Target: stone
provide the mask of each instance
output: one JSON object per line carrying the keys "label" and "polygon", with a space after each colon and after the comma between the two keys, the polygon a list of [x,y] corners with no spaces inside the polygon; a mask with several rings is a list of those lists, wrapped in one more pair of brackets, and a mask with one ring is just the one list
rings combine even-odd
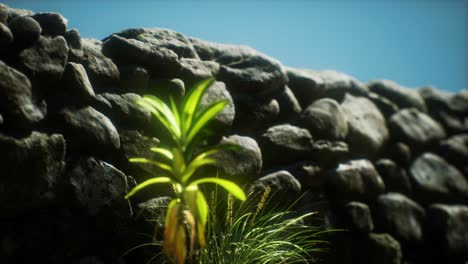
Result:
{"label": "stone", "polygon": [[57,116],[54,124],[63,134],[71,151],[75,151],[84,153],[105,155],[109,155],[120,148],[120,140],[116,129],[111,121],[105,116],[91,107],[86,107],[78,109],[63,109]]}
{"label": "stone", "polygon": [[0,166],[2,169],[0,180],[0,204],[3,209],[0,213],[0,218],[13,216],[24,213],[29,214],[32,210],[49,206],[57,202],[57,185],[64,170],[65,164],[65,141],[62,135],[57,134],[49,135],[37,132],[32,132],[29,136],[19,139],[0,134]]}
{"label": "stone", "polygon": [[357,97],[347,94],[341,105],[343,111],[348,123],[349,131],[347,138],[347,142],[352,153],[359,156],[372,157],[378,156],[383,150],[389,138],[389,132],[386,124],[386,120],[377,107],[368,99],[364,97]]}
{"label": "stone", "polygon": [[8,20],[8,15],[9,7],[2,3],[0,3],[0,23],[7,24]]}
{"label": "stone", "polygon": [[216,169],[222,177],[235,182],[239,184],[243,184],[252,182],[258,178],[262,169],[262,153],[256,141],[250,137],[235,135],[227,137],[223,137],[219,144],[234,144],[239,146],[239,149],[233,150],[227,150],[213,155],[213,157],[217,162]]}
{"label": "stone", "polygon": [[[467,171],[468,165],[466,162],[468,159],[468,134],[459,134],[461,135],[456,135],[449,138],[440,142],[440,145],[438,149],[438,153],[442,156],[449,162],[457,167],[461,171]],[[465,177],[468,181],[468,175],[465,175]]]}
{"label": "stone", "polygon": [[217,76],[217,80],[223,81],[231,92],[236,94],[241,93],[254,94],[265,99],[286,85],[288,79],[284,68],[278,61],[247,46],[241,46],[215,43],[192,38],[190,40],[199,56],[202,60],[215,61],[221,65],[219,72]]}
{"label": "stone", "polygon": [[236,95],[231,92],[235,104],[236,114],[233,126],[236,130],[240,130],[244,133],[251,134],[256,130],[266,129],[274,123],[278,119],[280,111],[278,102],[274,99],[264,100],[260,98],[254,96],[244,95]]}
{"label": "stone", "polygon": [[201,100],[200,105],[203,109],[209,105],[216,102],[223,100],[227,100],[227,104],[223,110],[216,115],[208,126],[210,128],[216,131],[225,131],[231,127],[234,121],[236,113],[233,99],[230,94],[223,82],[214,82],[206,91]]}
{"label": "stone", "polygon": [[329,98],[325,98],[316,101],[307,107],[303,112],[299,121],[300,126],[309,130],[313,137],[318,139],[341,140],[345,139],[348,133],[348,124],[345,113],[343,112],[342,107],[334,100]]}
{"label": "stone", "polygon": [[452,94],[445,92],[439,90],[434,87],[430,86],[426,86],[421,88],[417,90],[421,96],[424,100],[427,107],[429,114],[433,111],[447,110],[449,109],[450,101]]}
{"label": "stone", "polygon": [[72,62],[77,62],[82,58],[84,57],[83,48],[83,44],[79,31],[76,29],[72,29],[65,32],[64,37],[66,39],[68,47],[69,47],[69,61]]}
{"label": "stone", "polygon": [[322,168],[316,163],[312,161],[302,161],[291,164],[286,165],[288,166],[281,166],[280,169],[287,171],[295,177],[300,183],[303,190],[319,190],[321,189],[325,179],[325,175]]}
{"label": "stone", "polygon": [[156,96],[164,101],[168,102],[170,97],[180,101],[185,94],[186,90],[185,83],[181,80],[176,78],[172,79],[162,79],[150,79],[148,83],[148,88],[145,93],[152,94]]}
{"label": "stone", "polygon": [[298,100],[292,91],[288,86],[285,86],[283,90],[273,98],[278,102],[280,111],[278,118],[279,122],[291,122],[298,119],[299,116],[302,111],[302,108]]}
{"label": "stone", "polygon": [[119,85],[124,91],[139,92],[145,92],[149,85],[150,80],[150,76],[147,70],[143,67],[133,64],[129,65],[119,65],[120,79]]}
{"label": "stone", "polygon": [[372,232],[374,227],[372,216],[369,208],[366,204],[358,202],[353,201],[346,204],[344,211],[344,213],[347,224],[346,226],[352,231],[366,234]]}
{"label": "stone", "polygon": [[34,84],[36,80],[44,84],[49,84],[60,80],[64,71],[68,56],[68,47],[66,41],[61,35],[53,38],[45,37],[41,36],[32,46],[21,51],[19,55],[18,62],[20,68],[30,77]]}
{"label": "stone", "polygon": [[297,98],[303,108],[305,108],[311,104],[318,99],[322,97],[326,89],[326,85],[324,81],[318,72],[313,71],[305,69],[299,69],[287,67],[287,75],[289,80],[288,85]]}
{"label": "stone", "polygon": [[403,194],[409,197],[412,193],[412,188],[411,184],[410,179],[405,169],[401,167],[392,160],[388,159],[380,159],[375,162],[375,167],[381,176],[385,184],[387,192],[394,192]]}
{"label": "stone", "polygon": [[359,160],[352,160],[346,163],[342,163],[336,168],[328,172],[325,184],[325,189],[329,199],[335,202],[340,203],[352,201],[367,202],[371,201],[381,194],[385,191],[385,185],[375,168],[370,161],[363,159]]}
{"label": "stone", "polygon": [[18,17],[30,16],[34,15],[34,12],[30,10],[17,8],[9,8],[8,13],[8,22],[9,22],[15,18]]}
{"label": "stone", "polygon": [[368,99],[374,103],[375,105],[380,111],[384,116],[386,118],[388,118],[394,114],[399,110],[398,106],[386,98],[383,97],[374,93],[370,92],[368,95]]}
{"label": "stone", "polygon": [[454,112],[449,112],[441,110],[441,111],[431,114],[431,118],[432,117],[438,121],[445,129],[448,134],[453,134],[468,133],[468,116],[466,115],[462,116],[458,116],[453,113]]}
{"label": "stone", "polygon": [[356,263],[383,264],[397,264],[402,263],[402,252],[401,248],[400,243],[389,234],[381,234],[371,233],[368,238],[367,243],[364,244],[365,251],[363,250],[364,255],[367,255],[362,259]]}
{"label": "stone", "polygon": [[8,25],[13,35],[14,42],[17,48],[22,48],[27,47],[35,43],[39,38],[41,34],[42,30],[39,23],[31,17],[27,16],[19,16],[10,20]]}
{"label": "stone", "polygon": [[84,67],[80,64],[70,62],[67,63],[63,74],[62,81],[63,92],[75,98],[75,100],[82,101],[88,101],[94,97],[95,95],[93,88],[89,80],[88,76]]}
{"label": "stone", "polygon": [[426,152],[415,159],[410,169],[410,175],[413,185],[413,189],[418,201],[426,204],[440,202],[464,202],[468,197],[468,181],[465,179],[460,171],[440,157],[435,154]]}
{"label": "stone", "polygon": [[272,165],[285,164],[304,159],[311,153],[313,144],[312,137],[307,130],[287,124],[277,125],[269,128],[261,135],[258,141],[263,154],[264,168]]}
{"label": "stone", "polygon": [[5,52],[10,46],[13,42],[13,35],[10,29],[4,24],[0,22],[0,55],[5,53]]}
{"label": "stone", "polygon": [[220,67],[218,63],[211,61],[204,61],[197,59],[183,58],[179,60],[180,65],[180,69],[177,75],[187,83],[191,84],[200,81],[213,77],[217,75]]}
{"label": "stone", "polygon": [[361,82],[355,78],[351,76],[344,73],[331,70],[324,70],[318,72],[322,79],[325,84],[326,90],[322,96],[334,99],[339,102],[342,102],[346,94],[357,96],[366,96],[369,92],[366,86]]}
{"label": "stone", "polygon": [[450,259],[466,260],[468,257],[468,224],[468,206],[464,205],[456,205],[434,204],[428,208],[428,217],[432,238],[436,245],[438,250],[442,251],[444,256]]}
{"label": "stone", "polygon": [[29,80],[25,75],[11,67],[0,61],[0,112],[3,116],[4,126],[21,127],[32,127],[45,117],[43,115],[37,106],[33,103],[32,96],[31,85]]}
{"label": "stone", "polygon": [[455,94],[451,97],[449,106],[451,111],[461,115],[467,115],[468,113],[468,90],[466,89],[462,89]]}
{"label": "stone", "polygon": [[61,14],[57,13],[52,13],[46,12],[48,13],[37,13],[32,16],[40,25],[42,29],[42,35],[55,36],[62,35],[62,37],[65,33],[67,28],[67,23],[68,23],[67,19],[62,16]]}
{"label": "stone", "polygon": [[375,80],[377,81],[372,81],[367,84],[370,91],[390,100],[392,102],[396,104],[400,109],[409,108],[415,108],[422,112],[426,112],[427,108],[424,100],[418,92],[418,91],[407,88],[400,85],[392,81],[386,80]]}
{"label": "stone", "polygon": [[349,157],[349,150],[348,146],[345,142],[339,141],[318,140],[313,143],[311,157],[314,160],[324,168],[331,168],[335,166]]}
{"label": "stone", "polygon": [[134,64],[143,66],[149,71],[152,76],[166,77],[173,78],[180,70],[181,66],[179,62],[177,54],[173,51],[167,48],[153,46],[141,41],[133,39],[126,39],[113,34],[103,43],[102,50],[103,54],[111,59],[118,64]]}
{"label": "stone", "polygon": [[439,124],[428,115],[414,108],[407,109],[404,109],[399,111],[390,118],[388,125],[393,139],[406,143],[412,148],[419,150],[427,148],[435,144],[440,140],[446,137],[445,131],[440,124]]}
{"label": "stone", "polygon": [[388,146],[387,145],[387,150],[385,154],[388,158],[394,161],[401,166],[407,169],[410,165],[412,160],[412,152],[409,146],[406,144],[402,142],[397,142]]}
{"label": "stone", "polygon": [[134,39],[143,42],[148,46],[152,46],[156,49],[162,49],[160,48],[168,49],[176,53],[179,58],[192,58],[197,59],[199,58],[191,42],[187,37],[180,33],[172,30],[159,28],[136,28],[134,29],[130,29],[124,30],[115,34],[116,35],[125,38],[130,39]]}
{"label": "stone", "polygon": [[301,185],[297,179],[287,171],[282,170],[275,172],[271,173],[260,178],[253,182],[250,187],[248,193],[259,195],[262,195],[265,191],[267,187],[271,188],[271,193],[272,193],[270,197],[274,197],[275,200],[280,200],[283,206],[286,205],[283,203],[288,203],[294,202],[298,198],[301,193]]}
{"label": "stone", "polygon": [[389,193],[378,196],[375,207],[375,216],[374,218],[376,227],[381,231],[390,234],[400,242],[403,247],[410,247],[420,246],[424,241],[424,235],[423,230],[426,218],[426,215],[424,209],[414,201],[402,194],[396,193]]}
{"label": "stone", "polygon": [[95,216],[102,215],[105,211],[107,214],[118,215],[121,217],[130,217],[132,212],[129,202],[124,197],[129,191],[126,175],[108,163],[98,160],[92,157],[83,157],[78,159],[75,163],[70,166],[70,171],[67,173],[66,180],[67,187],[71,190],[66,195],[71,203],[85,209],[89,216]]}

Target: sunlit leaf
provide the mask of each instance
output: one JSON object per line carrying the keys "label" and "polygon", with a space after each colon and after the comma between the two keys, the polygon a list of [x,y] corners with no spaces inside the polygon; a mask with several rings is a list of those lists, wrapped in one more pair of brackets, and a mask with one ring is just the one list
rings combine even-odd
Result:
{"label": "sunlit leaf", "polygon": [[224,109],[228,102],[227,100],[223,100],[210,105],[210,106],[204,109],[196,119],[191,127],[186,140],[186,144],[189,144],[194,137],[198,134],[199,134],[202,128],[212,119],[220,112]]}
{"label": "sunlit leaf", "polygon": [[183,175],[181,180],[183,183],[187,182],[190,178],[195,172],[198,169],[203,166],[216,163],[216,161],[217,160],[204,158],[205,159],[197,159],[199,160],[194,159],[189,165],[185,171]]}
{"label": "sunlit leaf", "polygon": [[171,160],[173,159],[173,155],[171,151],[164,148],[158,147],[154,147],[150,149],[153,152],[160,154],[164,156],[168,159]]}
{"label": "sunlit leaf", "polygon": [[225,189],[233,195],[233,196],[242,201],[245,201],[246,197],[245,193],[244,192],[238,185],[233,182],[224,179],[216,178],[203,178],[192,182],[189,186],[202,184],[203,183],[214,183],[219,185]]}
{"label": "sunlit leaf", "polygon": [[139,184],[130,191],[125,197],[125,199],[127,199],[132,196],[137,192],[146,187],[153,184],[166,183],[175,183],[168,177],[157,177],[145,181]]}
{"label": "sunlit leaf", "polygon": [[213,83],[213,79],[210,78],[201,82],[195,87],[189,91],[185,98],[183,102],[182,108],[183,122],[183,129],[187,133],[192,125],[192,121],[199,105],[201,99],[206,89]]}
{"label": "sunlit leaf", "polygon": [[184,170],[185,172],[186,166],[185,159],[182,152],[179,148],[173,148],[172,152],[173,154],[173,162],[172,167],[174,170],[175,176],[180,180],[181,176],[182,177]]}
{"label": "sunlit leaf", "polygon": [[147,103],[154,107],[155,109],[161,113],[161,115],[157,115],[158,119],[163,120],[167,120],[167,126],[166,128],[172,132],[179,138],[180,138],[181,134],[180,128],[175,116],[170,107],[161,100],[155,96],[145,95],[142,99]]}
{"label": "sunlit leaf", "polygon": [[172,167],[162,162],[159,162],[155,161],[145,158],[130,158],[129,161],[135,163],[143,163],[150,164],[156,166],[161,169],[171,173],[174,173]]}

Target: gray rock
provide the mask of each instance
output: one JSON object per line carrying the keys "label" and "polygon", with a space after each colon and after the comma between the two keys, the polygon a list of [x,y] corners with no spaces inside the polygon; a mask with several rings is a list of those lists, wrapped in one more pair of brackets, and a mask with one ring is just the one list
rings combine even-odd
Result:
{"label": "gray rock", "polygon": [[368,99],[371,100],[384,116],[386,118],[388,118],[399,110],[398,106],[386,98],[383,97],[374,93],[370,92],[368,95]]}
{"label": "gray rock", "polygon": [[453,134],[468,133],[468,115],[458,116],[451,112],[449,112],[441,110],[430,115],[437,120],[445,129],[449,134]]}
{"label": "gray rock", "polygon": [[301,185],[299,181],[292,175],[288,171],[282,170],[264,176],[253,182],[249,189],[249,193],[262,195],[266,188],[269,186],[273,195],[275,199],[279,199],[284,207],[285,203],[294,202],[301,193]]}
{"label": "gray rock", "polygon": [[406,144],[402,142],[395,142],[397,143],[390,144],[387,148],[386,156],[401,166],[407,169],[410,165],[412,160],[412,152],[409,146]]}
{"label": "gray rock", "polygon": [[57,134],[49,135],[37,132],[32,132],[27,138],[17,139],[0,134],[0,166],[2,169],[2,174],[0,178],[0,205],[3,209],[0,213],[0,217],[13,216],[22,213],[29,213],[32,209],[50,206],[55,200],[57,191],[56,187],[64,169],[65,164],[64,160],[65,156],[65,141],[62,136]]}
{"label": "gray rock", "polygon": [[283,170],[287,171],[293,175],[300,183],[303,190],[321,190],[326,175],[323,173],[323,169],[317,163],[310,161],[301,161],[289,165],[280,167]]}
{"label": "gray rock", "polygon": [[178,58],[193,58],[198,59],[198,56],[192,44],[188,38],[182,34],[178,32],[172,30],[159,28],[137,28],[135,29],[127,29],[115,34],[121,37],[129,39],[134,39],[146,43],[146,45],[151,46],[157,49],[165,48],[171,50],[177,54]]}
{"label": "gray rock", "polygon": [[355,232],[364,233],[369,233],[373,231],[374,225],[371,213],[369,208],[366,204],[358,202],[353,202],[346,204],[344,212],[346,221],[347,223],[347,227],[351,230]]}
{"label": "gray rock", "polygon": [[13,19],[17,17],[30,16],[34,15],[34,12],[30,10],[25,9],[13,8],[9,8],[8,13],[8,22],[9,22]]}
{"label": "gray rock", "polygon": [[145,93],[148,94],[152,94],[156,96],[164,101],[168,102],[170,97],[177,99],[181,99],[185,94],[186,90],[185,83],[179,79],[175,78],[173,79],[150,79],[148,83],[148,88]]}
{"label": "gray rock", "polygon": [[58,13],[50,13],[46,12],[48,13],[37,13],[32,16],[36,21],[38,21],[41,26],[43,35],[55,36],[60,35],[64,35],[66,31],[68,20]]}
{"label": "gray rock", "polygon": [[63,91],[69,95],[74,96],[75,100],[82,101],[88,101],[94,97],[95,95],[94,91],[90,82],[88,76],[84,67],[80,64],[70,62],[66,64],[62,79],[63,87]]}
{"label": "gray rock", "polygon": [[313,71],[304,69],[298,69],[287,67],[287,73],[289,81],[288,85],[297,98],[303,108],[305,108],[318,99],[323,95],[326,89],[326,86],[324,81],[318,72]]}
{"label": "gray rock", "polygon": [[1,54],[5,53],[6,49],[13,43],[13,35],[11,31],[6,25],[1,22],[0,23],[0,54]]}
{"label": "gray rock", "polygon": [[389,234],[381,234],[371,233],[368,238],[367,242],[364,247],[366,249],[363,252],[365,256],[362,260],[356,263],[382,264],[398,264],[402,263],[402,252],[401,248],[400,243]]}
{"label": "gray rock", "polygon": [[424,100],[429,112],[436,111],[445,110],[449,109],[450,101],[452,94],[445,92],[439,90],[434,87],[430,86],[426,86],[421,88],[417,90],[421,96]]}
{"label": "gray rock", "polygon": [[314,102],[304,110],[299,121],[300,126],[308,129],[314,138],[322,139],[339,140],[345,139],[348,133],[348,123],[346,119],[346,116],[341,107],[334,99],[325,98]]}
{"label": "gray rock", "polygon": [[113,35],[103,43],[102,50],[103,54],[110,58],[118,64],[135,64],[143,66],[149,70],[152,75],[162,77],[174,77],[180,70],[181,66],[179,62],[177,54],[173,51],[167,48],[153,46],[141,41],[133,39],[126,39],[117,35]]}
{"label": "gray rock", "polygon": [[278,125],[271,127],[264,132],[259,139],[259,143],[263,156],[264,166],[267,167],[272,165],[285,164],[304,159],[312,152],[312,137],[307,130],[287,124],[283,125]]}
{"label": "gray rock", "polygon": [[[444,157],[447,161],[456,166],[461,171],[466,171],[468,165],[466,161],[468,160],[468,134],[459,134],[461,135],[456,135],[445,140],[441,141],[438,151],[438,153]],[[466,177],[468,181],[468,175],[465,175],[465,179]]]}
{"label": "gray rock", "polygon": [[44,118],[43,114],[41,112],[33,102],[32,99],[31,85],[29,80],[25,75],[11,67],[0,61],[0,111],[4,118],[4,125],[16,127],[30,127],[32,126]]}
{"label": "gray rock", "polygon": [[19,66],[33,81],[37,80],[43,83],[49,84],[61,79],[68,57],[68,47],[66,41],[61,35],[53,38],[45,37],[41,36],[32,46],[21,51],[19,55],[18,62]]}
{"label": "gray rock", "polygon": [[96,216],[104,213],[104,212],[123,217],[130,217],[131,213],[131,208],[128,200],[124,199],[125,194],[129,191],[126,175],[111,165],[105,162],[97,160],[92,157],[87,158],[80,158],[76,164],[73,164],[66,176],[66,182],[71,191],[66,194],[72,202],[85,209],[90,216]]}
{"label": "gray rock", "polygon": [[9,7],[2,3],[0,3],[0,23],[7,24],[8,21],[8,17]]}
{"label": "gray rock", "polygon": [[19,48],[30,46],[38,40],[41,34],[42,30],[39,23],[31,17],[27,16],[19,16],[10,20],[8,25],[13,35],[15,45],[19,45]]}
{"label": "gray rock", "polygon": [[428,210],[428,218],[430,223],[431,233],[433,236],[433,240],[436,244],[438,249],[441,249],[444,255],[453,259],[462,259],[466,260],[468,257],[468,206],[456,205],[432,204]]}
{"label": "gray rock", "polygon": [[120,148],[120,140],[116,129],[110,120],[105,116],[91,107],[86,107],[79,109],[65,109],[60,112],[56,123],[57,129],[62,130],[64,136],[71,151],[75,151],[94,154],[108,155]]}
{"label": "gray rock", "polygon": [[464,115],[468,114],[468,91],[467,89],[463,89],[459,91],[459,92],[452,96],[449,106],[452,111],[459,114]]}
{"label": "gray rock", "polygon": [[278,118],[279,122],[291,122],[297,119],[302,111],[302,108],[298,100],[294,94],[288,86],[284,86],[286,87],[278,94],[273,98],[278,102],[280,111]]}
{"label": "gray rock", "polygon": [[389,137],[389,132],[386,125],[386,120],[377,107],[368,99],[364,97],[357,97],[347,94],[341,106],[348,123],[349,131],[347,141],[353,154],[374,157],[381,153]]}
{"label": "gray rock", "polygon": [[444,129],[434,120],[429,116],[421,112],[414,108],[404,109],[399,111],[391,117],[388,124],[393,139],[401,141],[408,144],[412,148],[419,149],[423,149],[435,144],[440,140],[446,137]]}
{"label": "gray rock", "polygon": [[223,137],[220,143],[236,144],[241,148],[228,151],[224,151],[213,156],[213,158],[217,160],[216,166],[220,176],[240,184],[243,184],[252,182],[259,177],[262,167],[262,153],[256,141],[249,137],[234,135],[227,137]]}
{"label": "gray rock", "polygon": [[68,47],[69,47],[69,61],[72,62],[77,62],[81,60],[84,56],[83,49],[83,44],[79,31],[76,29],[72,29],[65,32],[64,37],[66,39]]}
{"label": "gray rock", "polygon": [[425,203],[466,201],[468,197],[468,183],[459,170],[445,161],[443,158],[431,153],[424,153],[415,160],[411,166],[410,170],[410,174],[413,185],[413,190],[419,201]]}
{"label": "gray rock", "polygon": [[275,99],[264,100],[260,98],[254,96],[246,95],[236,95],[232,93],[236,111],[236,115],[233,126],[236,129],[245,132],[252,133],[256,130],[262,130],[267,128],[271,125],[278,120],[279,114],[280,113],[279,104]]}
{"label": "gray rock", "polygon": [[322,96],[334,99],[340,102],[343,100],[346,94],[350,94],[356,96],[367,96],[368,92],[369,92],[366,86],[361,82],[353,77],[348,75],[344,73],[331,70],[324,70],[318,72],[322,79],[325,84],[326,90]]}
{"label": "gray rock", "polygon": [[325,184],[325,188],[329,198],[333,201],[338,202],[361,201],[365,202],[367,201],[371,201],[385,191],[385,184],[376,170],[370,161],[362,159],[363,160],[354,160],[341,164],[335,169],[329,171]]}
{"label": "gray rock", "polygon": [[149,85],[150,80],[150,76],[147,70],[143,67],[137,65],[131,64],[133,65],[123,65],[119,66],[120,78],[119,86],[124,90],[128,91],[137,92],[145,92]]}
{"label": "gray rock", "polygon": [[223,82],[214,82],[206,91],[202,98],[200,103],[202,108],[206,107],[211,104],[222,100],[226,100],[229,102],[222,111],[216,115],[212,122],[215,122],[212,126],[213,129],[219,131],[224,131],[232,126],[234,121],[236,112],[235,109],[234,102],[228,90]]}
{"label": "gray rock", "polygon": [[407,195],[407,196],[411,195],[412,191],[411,183],[408,175],[405,169],[396,164],[393,160],[387,159],[380,159],[374,164],[377,170],[381,176],[385,184],[387,192],[395,192]]}
{"label": "gray rock", "polygon": [[423,98],[421,96],[417,91],[402,86],[392,81],[386,80],[377,80],[371,82],[367,84],[370,90],[371,91],[383,97],[388,99],[397,105],[400,109],[407,108],[415,108],[423,112],[425,112],[427,108]]}
{"label": "gray rock", "polygon": [[383,232],[391,234],[394,237],[404,246],[413,247],[421,245],[424,239],[423,232],[426,214],[423,208],[418,204],[404,195],[397,193],[387,193],[378,197],[375,207],[375,219],[376,227]]}
{"label": "gray rock", "polygon": [[317,161],[320,166],[324,168],[331,168],[335,166],[340,162],[344,160],[349,157],[349,150],[348,146],[345,142],[339,141],[318,140],[313,143],[311,157],[312,159]]}
{"label": "gray rock", "polygon": [[217,75],[220,67],[218,63],[211,61],[204,61],[197,59],[185,58],[181,58],[179,64],[180,62],[180,71],[177,75],[187,83],[191,84],[196,82],[211,78]]}

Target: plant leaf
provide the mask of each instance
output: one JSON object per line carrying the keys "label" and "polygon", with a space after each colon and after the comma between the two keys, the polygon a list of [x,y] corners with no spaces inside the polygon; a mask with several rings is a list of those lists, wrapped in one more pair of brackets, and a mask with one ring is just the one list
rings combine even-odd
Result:
{"label": "plant leaf", "polygon": [[196,119],[190,129],[186,140],[186,144],[189,145],[192,140],[201,130],[204,126],[220,112],[221,112],[228,103],[227,99],[213,103],[202,111]]}
{"label": "plant leaf", "polygon": [[130,158],[129,161],[133,163],[144,163],[154,165],[161,169],[171,173],[174,174],[174,172],[171,166],[162,162],[159,162],[147,159],[148,158]]}
{"label": "plant leaf", "polygon": [[125,199],[127,199],[132,196],[137,192],[146,187],[153,184],[164,183],[175,183],[173,180],[168,177],[157,177],[145,181],[139,184],[135,187],[127,194],[126,193]]}
{"label": "plant leaf", "polygon": [[184,183],[186,183],[189,179],[195,172],[197,169],[205,165],[214,164],[216,163],[216,160],[212,159],[204,158],[200,159],[194,159],[187,167],[182,177],[181,181]]}
{"label": "plant leaf", "polygon": [[[176,120],[175,116],[170,107],[157,97],[149,95],[146,95],[141,99],[145,102],[151,106],[157,111],[152,111],[156,116],[170,132],[174,134],[177,138],[181,138],[181,133],[179,125]],[[154,113],[158,112],[158,114]],[[162,121],[164,120],[165,122]]]}
{"label": "plant leaf", "polygon": [[245,193],[244,192],[238,185],[233,182],[224,179],[216,178],[210,177],[212,178],[204,178],[194,181],[188,186],[197,185],[204,183],[214,183],[219,185],[224,188],[233,195],[233,196],[242,201],[245,201],[246,197]]}
{"label": "plant leaf", "polygon": [[158,147],[154,147],[150,149],[153,152],[160,154],[164,156],[168,159],[171,160],[173,159],[173,155],[171,151],[167,149]]}
{"label": "plant leaf", "polygon": [[192,121],[197,112],[197,109],[201,99],[206,89],[213,83],[213,79],[209,78],[197,84],[194,88],[190,90],[184,99],[182,106],[182,111],[183,129],[186,133],[189,131],[192,125]]}

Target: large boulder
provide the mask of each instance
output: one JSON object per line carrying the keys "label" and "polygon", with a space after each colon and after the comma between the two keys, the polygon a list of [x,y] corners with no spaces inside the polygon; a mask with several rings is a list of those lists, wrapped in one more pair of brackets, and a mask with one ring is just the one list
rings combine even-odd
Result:
{"label": "large boulder", "polygon": [[93,88],[89,80],[88,76],[84,67],[80,64],[70,62],[66,64],[64,72],[62,77],[61,88],[60,92],[72,97],[74,101],[83,103],[91,101],[95,95]]}
{"label": "large boulder", "polygon": [[383,234],[371,233],[368,237],[364,242],[362,252],[361,250],[362,258],[358,259],[356,263],[391,264],[397,264],[402,263],[403,256],[401,247],[399,242],[389,234]]}
{"label": "large boulder", "polygon": [[236,111],[233,99],[230,94],[223,82],[214,82],[206,91],[201,100],[200,104],[202,108],[206,107],[211,104],[223,100],[227,100],[228,103],[223,110],[216,115],[212,121],[215,124],[211,125],[218,129],[225,130],[231,127],[235,119]]}
{"label": "large boulder", "polygon": [[303,108],[305,108],[322,96],[326,89],[325,83],[319,73],[314,71],[303,69],[298,69],[287,67],[287,73],[289,81],[288,84],[295,96],[297,97],[300,104]]}
{"label": "large boulder", "polygon": [[461,171],[465,173],[465,177],[468,181],[468,165],[466,161],[468,160],[468,134],[459,134],[461,135],[456,135],[440,142],[440,147],[439,145],[438,153],[443,156],[446,160],[457,167]]}
{"label": "large boulder", "polygon": [[9,7],[7,5],[0,3],[0,21],[1,23],[6,24],[8,20],[8,15]]}
{"label": "large boulder", "polygon": [[274,98],[278,102],[280,111],[278,118],[279,122],[292,122],[297,119],[302,111],[302,108],[296,96],[288,86],[285,86],[283,90],[278,93]]}
{"label": "large boulder", "polygon": [[37,106],[33,103],[31,87],[30,81],[25,75],[11,67],[0,61],[0,112],[3,116],[3,125],[11,127],[30,127],[32,126],[44,118],[42,113]]}
{"label": "large boulder", "polygon": [[406,170],[390,159],[380,159],[375,162],[375,166],[377,170],[381,176],[385,184],[387,192],[394,192],[404,194],[408,196],[411,195],[412,191],[411,182]]}
{"label": "large boulder", "polygon": [[60,35],[64,35],[66,31],[68,20],[61,15],[62,14],[56,13],[44,12],[46,13],[37,13],[32,16],[36,21],[38,21],[41,26],[43,35],[55,36]]}
{"label": "large boulder", "polygon": [[347,94],[341,106],[348,122],[349,132],[347,137],[347,141],[350,147],[352,153],[366,157],[374,157],[381,153],[389,137],[389,132],[386,125],[386,120],[377,107],[368,99],[364,97],[357,97]]}
{"label": "large boulder", "polygon": [[30,46],[38,40],[42,32],[42,28],[38,22],[32,18],[28,16],[19,16],[10,20],[8,24],[9,28],[12,32],[15,45],[17,45],[17,48],[22,48]]}
{"label": "large boulder", "polygon": [[401,110],[392,116],[389,121],[389,128],[393,139],[406,143],[411,147],[420,150],[432,146],[447,135],[441,125],[439,124],[428,115],[414,108],[410,108]]}
{"label": "large boulder", "polygon": [[255,134],[257,131],[266,129],[278,120],[280,112],[279,104],[276,99],[262,99],[258,97],[249,95],[233,95],[236,112],[236,115],[233,124],[233,126],[236,131],[240,131],[245,134]]}
{"label": "large boulder", "polygon": [[344,212],[344,218],[346,222],[346,227],[352,231],[366,234],[372,232],[374,228],[373,218],[372,217],[371,212],[367,204],[362,203],[353,201],[345,205]]}
{"label": "large boulder", "polygon": [[252,183],[249,189],[249,193],[261,195],[266,191],[267,185],[270,189],[275,200],[280,200],[283,206],[288,206],[288,204],[295,201],[300,196],[301,192],[301,185],[299,181],[291,174],[287,171],[284,170],[280,171],[274,172],[260,178]]}
{"label": "large boulder", "polygon": [[325,98],[314,102],[304,110],[299,121],[300,126],[309,130],[313,137],[320,139],[341,140],[345,139],[348,133],[348,123],[344,112],[339,104],[334,99]]}
{"label": "large boulder", "polygon": [[400,109],[407,108],[415,108],[423,112],[427,111],[427,108],[423,98],[421,96],[417,91],[402,86],[392,81],[386,80],[375,80],[377,81],[372,81],[367,84],[368,88],[373,92],[379,95],[388,99],[397,105]]}
{"label": "large boulder", "polygon": [[312,148],[311,159],[315,160],[322,168],[332,168],[341,162],[345,160],[350,156],[348,144],[344,143],[346,142],[338,141],[318,140],[314,142]]}
{"label": "large boulder", "polygon": [[10,29],[4,24],[0,22],[0,56],[4,54],[13,42],[13,35]]}
{"label": "large boulder", "polygon": [[452,111],[460,115],[465,115],[465,117],[468,113],[468,91],[467,89],[463,89],[458,92],[459,93],[454,94],[450,100],[450,102],[449,106]]}
{"label": "large boulder", "polygon": [[56,202],[57,190],[56,188],[65,167],[65,141],[62,135],[55,134],[49,135],[37,132],[32,132],[28,137],[17,139],[1,134],[0,135],[0,166],[2,170],[0,178],[0,205],[2,209],[0,213],[0,217],[11,216],[22,213],[27,213],[36,208],[46,207]]}
{"label": "large boulder", "polygon": [[341,102],[344,98],[346,94],[357,96],[367,96],[368,92],[369,92],[366,86],[361,82],[355,78],[351,76],[344,73],[331,70],[324,70],[318,72],[322,79],[325,84],[326,89],[322,96],[331,98]]}
{"label": "large boulder", "polygon": [[419,246],[423,243],[424,239],[423,229],[424,227],[426,216],[424,209],[418,204],[404,195],[397,193],[389,193],[378,196],[375,206],[375,219],[376,227],[379,231],[391,234],[394,237],[405,247],[406,246],[410,247]]}
{"label": "large boulder", "polygon": [[413,185],[413,189],[418,201],[425,203],[446,202],[466,202],[468,198],[468,181],[463,176],[460,171],[448,163],[443,158],[431,153],[424,153],[416,159],[411,166],[410,170],[410,174]]}

